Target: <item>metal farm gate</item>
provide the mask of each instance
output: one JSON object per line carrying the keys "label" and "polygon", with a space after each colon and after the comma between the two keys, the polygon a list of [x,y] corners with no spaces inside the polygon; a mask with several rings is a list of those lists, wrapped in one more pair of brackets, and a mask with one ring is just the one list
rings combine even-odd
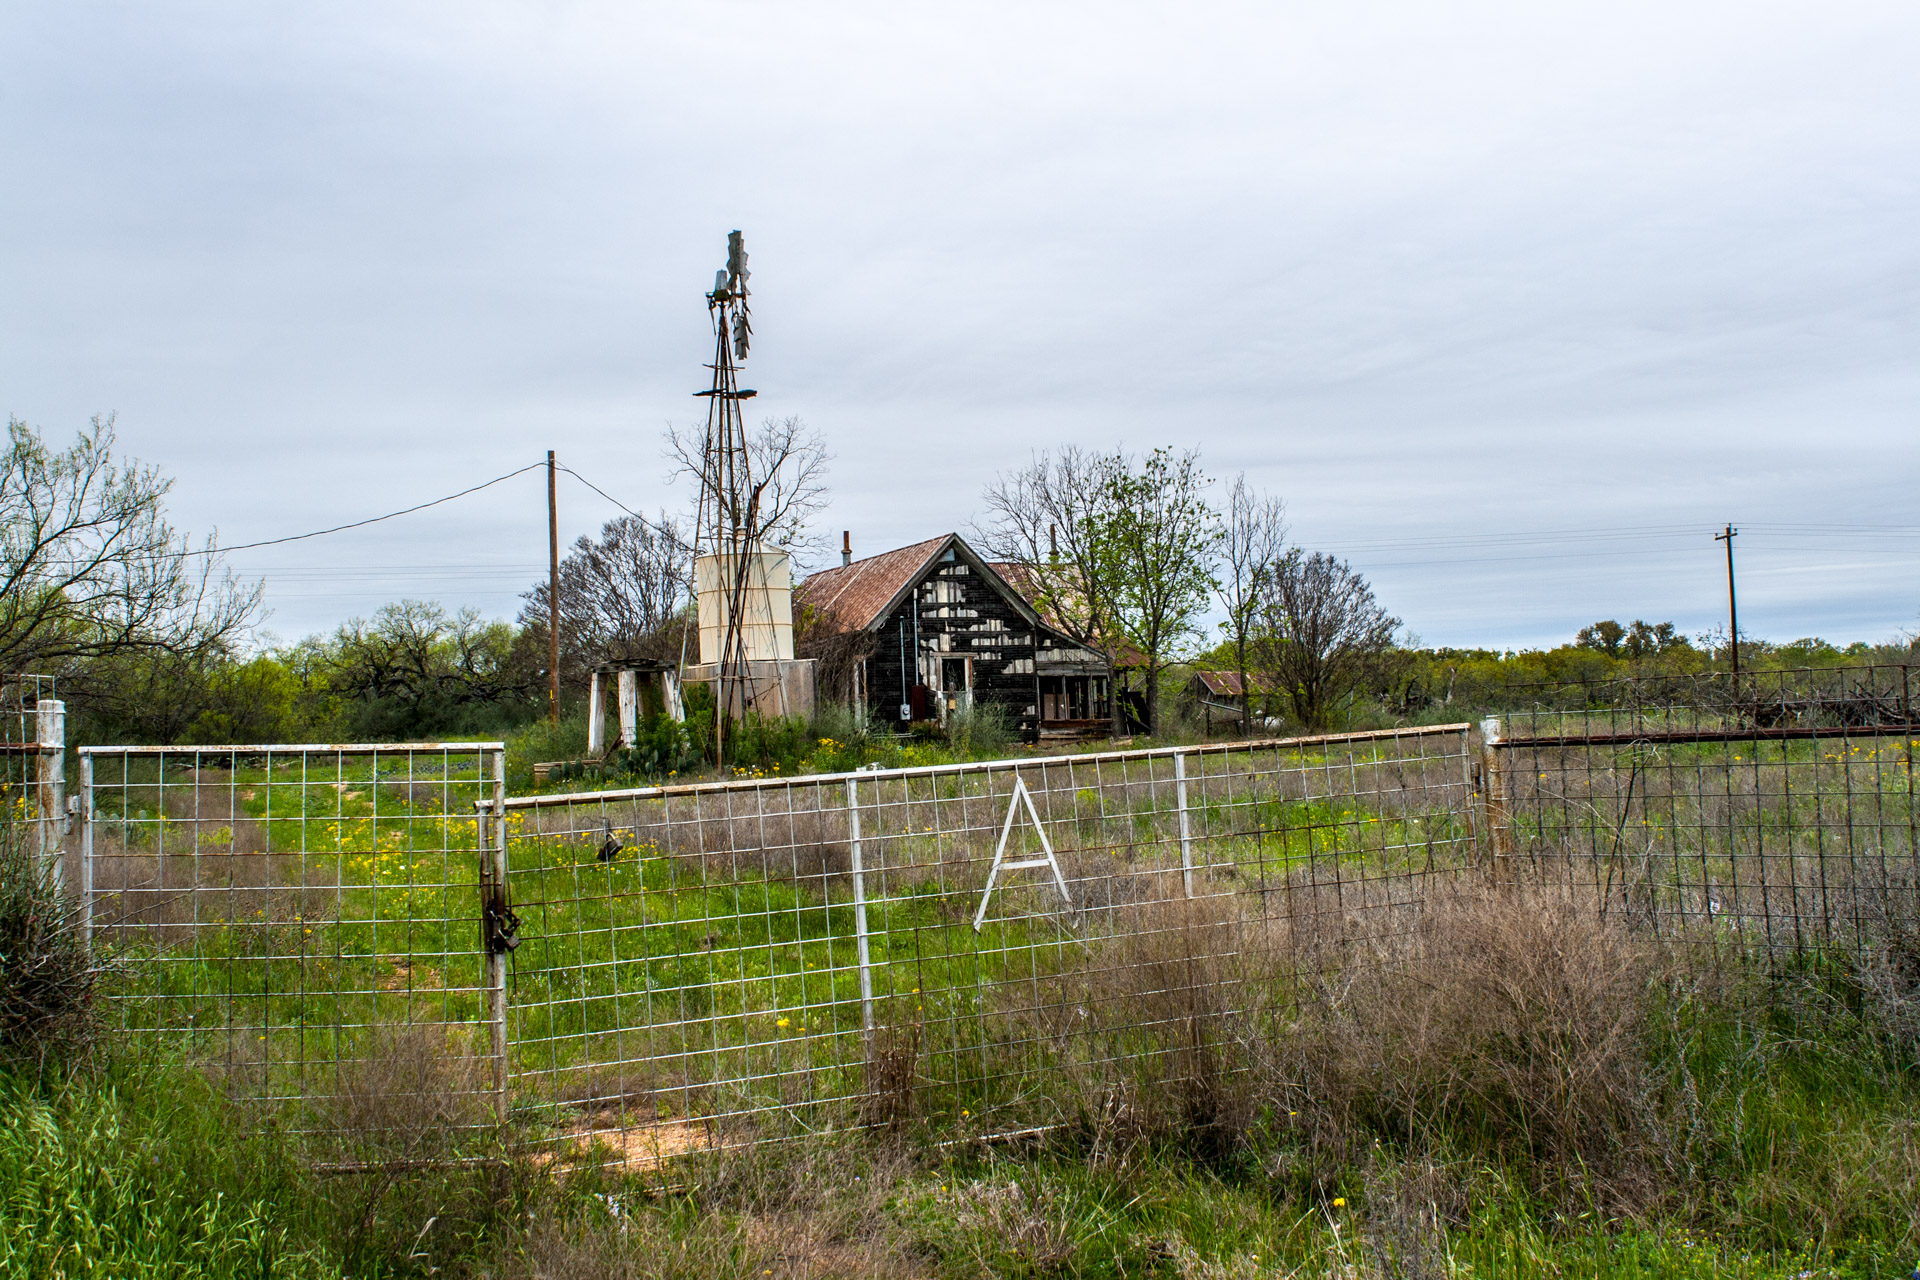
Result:
{"label": "metal farm gate", "polygon": [[504,746],[492,743],[80,748],[78,755],[85,817],[79,853],[82,925],[114,960],[112,1019],[139,1047],[211,1064],[238,1097],[294,1111],[294,1124],[325,1129],[329,1101],[351,1094],[368,1067],[403,1030],[443,1037],[435,1050],[484,1064],[470,1085],[498,1100],[504,1059],[503,968],[481,939],[482,890],[491,875],[478,807],[498,808],[504,796]]}
{"label": "metal farm gate", "polygon": [[1920,677],[1911,668],[1885,666],[1701,675],[1516,690],[1509,713],[1482,726],[1492,862],[1508,878],[1563,885],[1663,936],[1772,957],[1828,949],[1869,954],[1912,927],[1920,902],[1920,816],[1914,766],[1920,743]]}
{"label": "metal farm gate", "polygon": [[[1761,959],[1834,947],[1872,957],[1912,923],[1920,892],[1914,764],[1920,733],[1910,672],[1888,668],[1519,690],[1474,747],[1466,725],[711,783],[508,797],[501,743],[82,748],[77,754],[84,823],[66,854],[88,929],[112,959],[111,1015],[136,1044],[210,1065],[236,1095],[278,1108],[303,1132],[327,1132],[342,1098],[393,1087],[379,1073],[397,1036],[467,1063],[474,1131],[503,1122],[547,1159],[646,1166],[680,1153],[860,1126],[921,1123],[953,1138],[1014,1135],[1066,1121],[1062,1076],[1115,1062],[1177,1065],[1196,1024],[1284,992],[1336,960],[1343,940],[1413,926],[1436,886],[1458,880],[1558,887],[1638,928]],[[60,841],[58,704],[43,697],[9,737],[8,805],[25,805],[49,850]]]}
{"label": "metal farm gate", "polygon": [[479,1124],[510,1119],[515,1138],[562,1159],[647,1165],[680,1152],[909,1119],[972,1135],[1013,1133],[1059,1123],[1057,1075],[1080,1064],[1177,1052],[1176,1027],[1194,997],[1234,1002],[1246,964],[1309,963],[1302,938],[1417,902],[1434,881],[1463,874],[1475,861],[1473,761],[1464,724],[1369,733],[572,794],[507,797],[501,743],[83,748],[78,754],[84,813],[77,854],[84,926],[114,959],[111,1017],[136,1046],[210,1065],[234,1095],[279,1110],[292,1130],[327,1133],[353,1096],[401,1087],[380,1074],[398,1036],[430,1037],[437,1053],[469,1062]]}
{"label": "metal farm gate", "polygon": [[1160,1054],[1194,993],[1232,1000],[1241,960],[1300,940],[1315,921],[1335,922],[1416,902],[1433,878],[1458,876],[1474,860],[1473,794],[1467,725],[1317,737],[507,799],[498,835],[517,932],[510,979],[509,1088],[527,1139],[580,1159],[647,1164],[679,1152],[913,1118],[972,1135],[1003,1135],[1058,1123],[1048,1077],[1104,1055]]}

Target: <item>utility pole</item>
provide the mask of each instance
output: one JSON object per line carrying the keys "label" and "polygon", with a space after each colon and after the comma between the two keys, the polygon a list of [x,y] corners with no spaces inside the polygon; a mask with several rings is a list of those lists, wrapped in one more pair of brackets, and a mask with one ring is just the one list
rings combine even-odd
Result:
{"label": "utility pole", "polygon": [[559,677],[559,635],[558,628],[559,606],[559,559],[558,550],[556,468],[555,451],[549,450],[547,454],[550,560],[549,605],[549,673],[550,723],[557,725],[558,719]]}
{"label": "utility pole", "polygon": [[1737,617],[1733,547],[1733,540],[1738,532],[1729,522],[1722,534],[1714,535],[1715,540],[1726,543],[1727,571],[1729,600],[1730,642],[1733,680],[1737,688],[1740,669],[1739,664]]}

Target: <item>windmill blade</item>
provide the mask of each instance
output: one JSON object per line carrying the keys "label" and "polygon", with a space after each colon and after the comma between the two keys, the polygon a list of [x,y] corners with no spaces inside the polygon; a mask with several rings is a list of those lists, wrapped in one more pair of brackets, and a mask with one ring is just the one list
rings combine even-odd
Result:
{"label": "windmill blade", "polygon": [[746,292],[746,283],[751,274],[747,266],[748,256],[745,250],[742,232],[734,229],[728,236],[728,249],[727,272],[729,286],[732,292],[742,294]]}

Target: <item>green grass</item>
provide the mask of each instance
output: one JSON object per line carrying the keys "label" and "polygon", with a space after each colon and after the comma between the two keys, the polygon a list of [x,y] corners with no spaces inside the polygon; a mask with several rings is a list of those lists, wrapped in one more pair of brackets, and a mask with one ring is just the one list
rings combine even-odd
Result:
{"label": "green grass", "polygon": [[[611,1081],[672,1116],[757,1108],[763,1132],[801,1140],[688,1163],[673,1197],[644,1180],[523,1165],[476,1211],[473,1187],[422,1175],[375,1194],[362,1178],[322,1179],[309,1166],[328,1154],[286,1117],[231,1104],[211,1082],[259,1059],[282,1064],[281,1091],[299,1087],[301,1066],[375,1051],[335,1028],[429,1016],[472,1025],[479,1019],[474,827],[442,787],[429,797],[367,772],[298,791],[266,775],[235,780],[239,817],[192,819],[129,787],[116,818],[146,844],[216,865],[255,821],[265,848],[303,851],[281,905],[233,894],[234,916],[124,959],[146,988],[118,1006],[131,1025],[156,1031],[137,1066],[117,1039],[112,1060],[59,1086],[15,1075],[0,1081],[0,1275],[494,1275],[598,1273],[553,1262],[645,1250],[664,1275],[1213,1276],[1308,1275],[1868,1277],[1906,1274],[1920,1245],[1920,1088],[1913,1063],[1872,1026],[1848,985],[1847,954],[1650,999],[1650,1060],[1667,1084],[1665,1164],[1628,1205],[1546,1197],[1525,1153],[1491,1147],[1472,1130],[1368,1135],[1332,1164],[1277,1117],[1280,1094],[1247,1099],[1258,1118],[1224,1149],[1161,1133],[1113,1140],[1113,1088],[1156,1088],[1154,1036],[1105,1026],[1100,1048],[1136,1056],[1090,1072],[1086,1038],[1021,1007],[1036,996],[1104,1018],[1082,976],[1111,952],[1045,911],[1045,889],[1012,889],[979,935],[970,927],[980,869],[954,871],[955,844],[902,809],[868,827],[870,945],[881,1027],[919,1028],[917,1121],[896,1137],[831,1134],[858,1117],[866,1068],[851,886],[843,871],[780,872],[746,856],[705,864],[649,843],[633,809],[634,852],[609,865],[594,861],[598,812],[550,834],[522,820],[508,846],[524,942],[513,963],[516,1137],[550,1138],[573,1122],[572,1099]],[[1235,886],[1309,867],[1411,871],[1467,835],[1457,816],[1337,796],[1255,794],[1194,778],[1192,820],[1204,875]],[[1049,825],[1070,867],[1177,867],[1168,788],[1052,793]],[[939,1144],[1036,1122],[1059,1126],[1043,1142],[1000,1148]],[[933,785],[927,804],[979,801],[956,778]],[[557,1237],[528,1223],[571,1223]]]}
{"label": "green grass", "polygon": [[[1641,1211],[1607,1213],[1532,1197],[1526,1171],[1473,1146],[1376,1144],[1315,1187],[1292,1175],[1302,1152],[1285,1130],[1260,1131],[1223,1160],[1199,1161],[1171,1146],[1101,1149],[1076,1132],[1024,1147],[938,1149],[921,1139],[842,1137],[694,1160],[677,1177],[681,1190],[662,1196],[658,1179],[529,1170],[496,1186],[494,1208],[476,1211],[446,1174],[421,1173],[374,1199],[366,1179],[322,1178],[308,1166],[309,1149],[262,1125],[180,1060],[136,1068],[110,1058],[63,1081],[0,1072],[0,1276],[152,1277],[517,1276],[545,1258],[549,1274],[618,1274],[585,1265],[623,1256],[643,1274],[1161,1277],[1318,1276],[1855,1278],[1905,1276],[1920,1245],[1912,1193],[1920,1178],[1920,1081],[1835,1023],[1789,1011],[1769,1030],[1729,1005],[1690,1009],[1686,1035],[1655,1048],[1667,1068],[1692,1071],[1707,1097],[1695,1148]],[[1443,1207],[1439,1219],[1420,1214],[1428,1193]],[[549,1239],[551,1224],[566,1224],[564,1247]]]}

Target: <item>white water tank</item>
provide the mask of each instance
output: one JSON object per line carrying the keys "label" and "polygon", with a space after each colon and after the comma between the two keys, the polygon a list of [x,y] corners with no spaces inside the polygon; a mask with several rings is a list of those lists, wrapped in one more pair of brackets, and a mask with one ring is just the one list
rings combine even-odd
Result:
{"label": "white water tank", "polygon": [[[746,577],[740,618],[742,650],[739,656],[749,661],[791,661],[794,655],[790,563],[785,552],[759,550],[742,555]],[[729,605],[735,583],[736,557],[732,555],[708,555],[697,558],[695,569],[701,664],[714,664],[720,662],[729,618]]]}

